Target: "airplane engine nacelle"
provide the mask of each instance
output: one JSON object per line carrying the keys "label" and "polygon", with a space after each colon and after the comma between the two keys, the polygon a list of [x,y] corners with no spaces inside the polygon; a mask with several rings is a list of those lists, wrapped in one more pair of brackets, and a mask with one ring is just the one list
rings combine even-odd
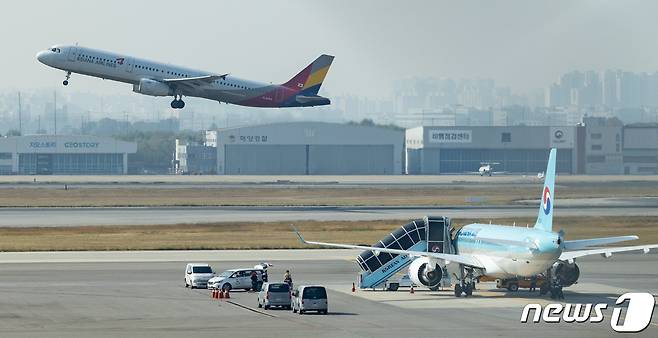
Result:
{"label": "airplane engine nacelle", "polygon": [[[421,257],[414,260],[409,267],[408,273],[410,278],[414,284],[419,285],[423,285],[427,287],[435,287],[439,285],[441,281],[442,277],[442,270],[440,265],[435,263],[431,263],[429,258],[425,257]],[[433,271],[427,268],[431,267],[431,264],[435,264]]]}
{"label": "airplane engine nacelle", "polygon": [[166,84],[155,80],[147,79],[141,79],[138,85],[133,85],[133,91],[141,94],[153,96],[169,96],[173,95],[173,90]]}
{"label": "airplane engine nacelle", "polygon": [[562,286],[567,287],[572,285],[576,283],[579,278],[580,274],[580,270],[576,263],[561,262],[557,262],[553,265],[553,269],[552,273],[559,279]]}

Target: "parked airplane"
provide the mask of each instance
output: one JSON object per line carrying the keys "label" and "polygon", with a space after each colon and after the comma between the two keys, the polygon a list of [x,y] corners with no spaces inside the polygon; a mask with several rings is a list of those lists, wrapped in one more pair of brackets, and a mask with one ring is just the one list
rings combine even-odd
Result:
{"label": "parked airplane", "polygon": [[502,279],[510,279],[522,277],[534,277],[541,274],[545,276],[547,283],[543,283],[540,290],[541,295],[550,292],[552,298],[562,298],[562,288],[575,284],[580,275],[580,270],[574,261],[581,256],[600,255],[607,258],[616,252],[639,251],[647,253],[653,248],[658,248],[658,244],[625,247],[587,248],[625,241],[639,239],[635,235],[575,240],[564,240],[564,231],[553,232],[553,215],[555,199],[554,190],[556,159],[556,149],[551,149],[536,222],[534,227],[520,227],[477,223],[464,226],[455,234],[453,242],[453,253],[435,252],[422,252],[390,248],[306,241],[299,232],[294,229],[302,243],[331,247],[368,250],[378,254],[382,252],[397,255],[407,255],[415,258],[408,269],[409,276],[417,285],[434,286],[440,284],[444,271],[451,271],[458,278],[454,291],[456,297],[472,294],[475,279],[481,276],[485,276]]}
{"label": "parked airplane", "polygon": [[179,109],[185,107],[183,96],[197,97],[244,106],[259,107],[300,107],[330,105],[330,99],[317,95],[334,57],[329,55],[322,55],[287,82],[280,84],[269,84],[236,78],[227,73],[221,74],[197,70],[105,51],[78,46],[57,45],[36,54],[36,58],[45,65],[66,71],[66,76],[63,85],[68,85],[71,74],[75,73],[132,84],[134,92],[152,96],[174,96],[170,108]]}

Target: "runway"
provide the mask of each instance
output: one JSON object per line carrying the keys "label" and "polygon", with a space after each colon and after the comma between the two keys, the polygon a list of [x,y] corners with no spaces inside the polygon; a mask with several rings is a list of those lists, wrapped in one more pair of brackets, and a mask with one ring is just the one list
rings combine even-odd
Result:
{"label": "runway", "polygon": [[[122,208],[0,208],[0,227],[73,226],[122,225],[177,224],[188,224],[222,222],[256,222],[314,220],[320,221],[412,219],[421,218],[426,215],[445,216],[456,218],[483,218],[536,217],[537,209],[536,205],[514,205],[512,206],[450,206],[438,207],[416,206],[384,207],[213,207],[146,207]],[[556,207],[555,216],[658,216],[658,208],[652,206],[610,206],[609,205],[591,206]]]}
{"label": "runway", "polygon": [[[73,336],[96,337],[178,337],[183,336],[220,337],[421,337],[436,336],[481,337],[485,336],[520,337],[605,337],[615,335],[610,326],[611,308],[605,311],[605,320],[598,324],[522,324],[519,320],[524,305],[532,302],[547,303],[546,299],[520,291],[514,294],[492,289],[490,284],[481,283],[472,298],[455,299],[450,291],[432,292],[421,290],[412,295],[407,292],[349,291],[359,269],[349,260],[353,252],[338,250],[331,256],[308,259],[309,251],[301,250],[288,252],[249,251],[237,258],[234,252],[199,252],[196,259],[209,258],[208,262],[217,270],[247,266],[265,260],[274,264],[270,271],[273,280],[279,278],[285,269],[291,269],[296,284],[323,284],[329,287],[329,316],[310,315],[300,316],[284,310],[257,310],[255,294],[241,291],[232,292],[232,303],[210,299],[207,290],[190,290],[183,287],[184,262],[168,262],[173,253],[162,252],[163,261],[142,262],[129,260],[122,254],[112,262],[97,260],[93,253],[68,253],[83,262],[58,263],[43,261],[27,252],[21,260],[5,263],[7,257],[0,253],[0,270],[3,276],[0,283],[0,336],[23,337],[68,337]],[[569,303],[612,303],[620,294],[629,290],[658,294],[658,255],[644,255],[617,255],[607,261],[597,257],[579,261],[582,276],[579,284],[564,293]],[[655,337],[658,333],[658,326],[651,325],[638,337]],[[654,311],[652,322],[658,323],[658,311]],[[145,253],[133,252],[134,257],[139,260]]]}

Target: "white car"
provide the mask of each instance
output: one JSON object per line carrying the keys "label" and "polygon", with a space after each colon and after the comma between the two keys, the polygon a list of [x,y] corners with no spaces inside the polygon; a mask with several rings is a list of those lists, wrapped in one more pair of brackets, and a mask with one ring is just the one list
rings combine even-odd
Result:
{"label": "white car", "polygon": [[258,284],[255,291],[259,291],[263,281],[263,270],[251,268],[247,268],[245,269],[235,269],[227,270],[216,276],[208,280],[208,288],[225,290],[240,289],[249,290],[253,288],[251,279],[251,275],[254,270],[257,274],[258,280]]}
{"label": "white car", "polygon": [[185,276],[185,287],[198,288],[207,288],[208,280],[215,276],[213,271],[209,264],[203,263],[190,263],[186,265]]}

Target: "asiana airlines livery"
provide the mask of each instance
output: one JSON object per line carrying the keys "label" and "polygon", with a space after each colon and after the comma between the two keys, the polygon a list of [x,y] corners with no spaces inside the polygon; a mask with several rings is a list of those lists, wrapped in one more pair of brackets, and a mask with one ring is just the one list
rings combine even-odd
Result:
{"label": "asiana airlines livery", "polygon": [[375,247],[307,241],[302,236],[295,228],[295,231],[303,243],[331,247],[366,250],[374,252],[376,256],[382,252],[394,255],[406,255],[414,259],[409,266],[408,274],[415,284],[431,287],[440,284],[443,274],[450,272],[457,278],[455,285],[455,296],[471,295],[477,278],[483,276],[506,280],[543,277],[545,282],[541,284],[540,294],[550,293],[551,298],[563,298],[562,288],[576,283],[580,275],[580,270],[574,261],[581,256],[600,255],[607,258],[618,252],[637,251],[647,253],[653,248],[657,248],[658,244],[621,247],[600,247],[608,244],[639,239],[635,235],[575,240],[565,240],[563,231],[553,231],[553,215],[555,203],[556,149],[551,149],[540,199],[538,216],[534,227],[522,227],[474,223],[464,226],[454,235],[453,248],[450,253],[403,250],[385,247]]}
{"label": "asiana airlines livery", "polygon": [[202,71],[134,57],[123,54],[103,51],[74,45],[57,45],[38,53],[36,57],[38,61],[48,66],[65,71],[66,75],[62,85],[68,85],[71,74],[75,73],[132,84],[134,92],[152,96],[174,96],[170,108],[179,109],[184,108],[183,96],[196,97],[245,106],[274,108],[330,105],[330,99],[317,95],[334,57],[329,55],[322,55],[287,82],[280,84],[271,84],[241,79],[226,73],[222,74]]}

